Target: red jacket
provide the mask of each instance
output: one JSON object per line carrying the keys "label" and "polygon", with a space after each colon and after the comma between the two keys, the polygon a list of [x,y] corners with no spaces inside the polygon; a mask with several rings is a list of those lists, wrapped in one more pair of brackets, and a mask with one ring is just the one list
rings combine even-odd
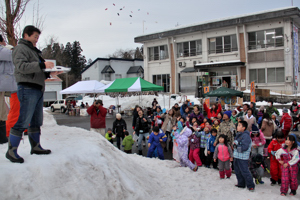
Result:
{"label": "red jacket", "polygon": [[[268,153],[272,154],[271,153],[271,151],[276,151],[280,149],[284,146],[285,142],[285,140],[282,142],[280,144],[276,138],[273,138],[268,147]],[[270,161],[273,162],[271,161],[276,160],[275,156],[271,155]]]}
{"label": "red jacket", "polygon": [[92,116],[91,117],[90,124],[91,128],[106,128],[105,115],[106,117],[107,112],[106,108],[100,105],[98,108],[99,111],[97,115],[97,110],[95,106],[93,105],[87,109],[87,113]]}
{"label": "red jacket", "polygon": [[290,130],[292,125],[292,120],[291,116],[287,113],[283,113],[283,115],[281,119],[280,124],[283,130]]}
{"label": "red jacket", "polygon": [[218,103],[218,107],[217,112],[213,111],[211,111],[211,109],[206,106],[208,105],[204,104],[204,108],[207,114],[208,119],[210,119],[212,117],[217,117],[218,113],[220,113],[222,109],[221,105],[222,104]]}

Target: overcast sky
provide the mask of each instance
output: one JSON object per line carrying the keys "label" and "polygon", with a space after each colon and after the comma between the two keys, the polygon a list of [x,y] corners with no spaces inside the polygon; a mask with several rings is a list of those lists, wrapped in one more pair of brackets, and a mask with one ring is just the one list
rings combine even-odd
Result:
{"label": "overcast sky", "polygon": [[[149,33],[163,30],[173,28],[177,25],[186,25],[211,20],[262,11],[292,6],[292,0],[191,0],[147,0],[84,0],[40,0],[40,12],[45,18],[43,31],[39,41],[39,47],[44,48],[46,39],[52,36],[56,37],[58,42],[65,45],[68,42],[79,41],[83,50],[83,55],[93,60],[99,57],[104,57],[118,49],[122,49],[135,48],[142,45],[134,43],[134,37]],[[22,25],[28,24],[32,24],[32,18],[33,8],[37,6],[38,0],[31,0],[23,17]],[[293,0],[293,6],[300,7],[300,0]]]}

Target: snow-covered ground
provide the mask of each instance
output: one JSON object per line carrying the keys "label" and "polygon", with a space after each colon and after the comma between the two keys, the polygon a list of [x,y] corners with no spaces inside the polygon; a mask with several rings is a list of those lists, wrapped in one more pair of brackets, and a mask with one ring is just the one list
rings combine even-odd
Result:
{"label": "snow-covered ground", "polygon": [[134,154],[130,155],[121,152],[97,133],[88,131],[83,129],[57,125],[52,115],[44,112],[44,124],[42,128],[42,139],[41,143],[44,148],[50,148],[53,152],[49,155],[30,155],[30,145],[27,136],[24,136],[24,142],[21,142],[18,153],[26,160],[23,164],[12,163],[5,158],[5,153],[7,149],[7,144],[0,145],[0,171],[1,183],[0,181],[1,200],[12,199],[50,199],[106,199],[110,200],[115,199],[119,200],[124,199],[132,200],[139,199],[143,200],[162,199],[201,199],[205,200],[230,199],[234,200],[249,199],[253,200],[276,199],[290,199],[294,200],[299,199],[300,191],[298,188],[296,197],[280,197],[280,186],[270,186],[268,178],[263,178],[265,184],[256,186],[255,192],[250,192],[246,189],[239,189],[234,187],[236,180],[234,173],[231,179],[220,180],[218,171],[212,169],[200,168],[196,173],[187,168],[182,168],[174,161],[164,161],[142,157]]}

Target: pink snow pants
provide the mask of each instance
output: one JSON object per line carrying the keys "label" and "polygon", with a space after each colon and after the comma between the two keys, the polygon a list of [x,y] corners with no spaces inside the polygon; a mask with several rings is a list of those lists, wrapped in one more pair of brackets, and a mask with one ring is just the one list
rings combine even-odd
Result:
{"label": "pink snow pants", "polygon": [[189,160],[193,163],[196,161],[197,166],[202,166],[202,163],[199,156],[200,148],[197,148],[193,150],[190,149],[189,158]]}

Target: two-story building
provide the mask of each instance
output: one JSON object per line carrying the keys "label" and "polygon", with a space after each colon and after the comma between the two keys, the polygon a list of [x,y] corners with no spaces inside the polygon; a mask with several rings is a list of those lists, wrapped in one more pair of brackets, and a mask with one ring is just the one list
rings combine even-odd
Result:
{"label": "two-story building", "polygon": [[144,78],[144,71],[143,67],[144,63],[142,59],[132,59],[110,58],[97,58],[81,72],[82,78],[82,80],[93,80],[102,81],[100,80],[112,81],[119,78],[138,77]]}
{"label": "two-story building", "polygon": [[222,82],[225,80],[230,88],[242,90],[249,88],[251,82],[254,81],[257,87],[291,94],[299,90],[298,85],[299,74],[298,29],[300,26],[300,12],[298,6],[278,9],[249,14],[205,22],[188,26],[182,26],[169,30],[135,37],[135,42],[144,44],[144,79],[155,84],[168,86],[168,92],[175,93],[181,92],[186,93],[195,93],[199,85],[204,86],[210,86],[211,90],[221,86]]}

